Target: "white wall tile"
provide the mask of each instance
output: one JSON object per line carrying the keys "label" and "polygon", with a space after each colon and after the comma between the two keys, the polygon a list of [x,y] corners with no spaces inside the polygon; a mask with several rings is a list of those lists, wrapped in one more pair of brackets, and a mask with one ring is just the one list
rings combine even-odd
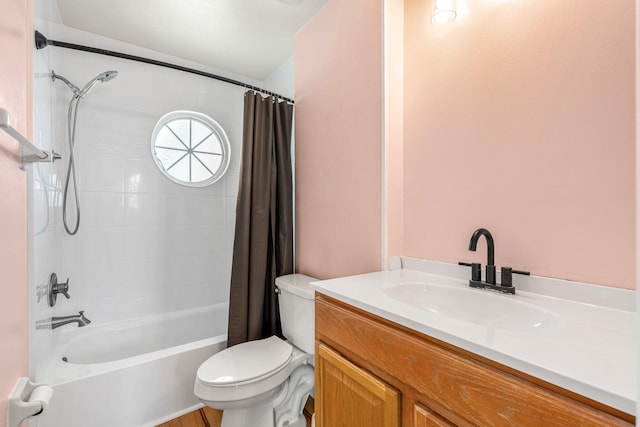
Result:
{"label": "white wall tile", "polygon": [[139,260],[152,259],[160,262],[169,257],[175,243],[172,240],[169,227],[129,227],[126,229],[125,242],[125,250],[124,257],[128,260]]}
{"label": "white wall tile", "polygon": [[168,220],[168,224],[175,225],[225,225],[225,210],[226,198],[222,196],[212,195],[195,196],[189,195],[171,195],[167,197]]}
{"label": "white wall tile", "polygon": [[117,227],[101,228],[93,228],[81,226],[77,234],[73,236],[65,235],[62,240],[64,266],[75,264],[100,263],[104,263],[125,260],[125,230]]}
{"label": "white wall tile", "polygon": [[123,277],[123,272],[122,263],[112,262],[108,261],[103,263],[84,263],[86,264],[73,263],[66,265],[64,270],[59,272],[58,277],[62,281],[69,279],[69,292],[73,299],[84,298],[99,298],[112,297],[118,295],[121,288],[120,284]]}
{"label": "white wall tile", "polygon": [[79,191],[123,192],[125,187],[125,160],[120,155],[103,154],[99,155],[92,153],[77,151],[74,160]]}
{"label": "white wall tile", "polygon": [[125,222],[125,195],[121,192],[82,192],[79,194],[81,210],[81,227],[123,227]]}
{"label": "white wall tile", "polygon": [[147,226],[147,227],[168,225],[169,221],[169,196],[162,194],[134,193],[127,193],[125,196],[125,222],[128,227],[140,227]]}

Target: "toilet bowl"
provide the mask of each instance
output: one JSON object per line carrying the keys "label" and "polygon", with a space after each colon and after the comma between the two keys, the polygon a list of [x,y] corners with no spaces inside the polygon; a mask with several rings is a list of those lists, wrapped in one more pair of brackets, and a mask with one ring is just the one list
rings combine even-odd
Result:
{"label": "toilet bowl", "polygon": [[314,312],[313,303],[314,293],[308,284],[315,279],[302,275],[293,274],[276,279],[283,334],[287,340],[274,336],[233,346],[213,355],[202,364],[197,372],[194,390],[195,395],[206,405],[223,411],[222,427],[306,427],[306,422],[302,412],[308,396],[312,392],[314,377],[313,362]]}

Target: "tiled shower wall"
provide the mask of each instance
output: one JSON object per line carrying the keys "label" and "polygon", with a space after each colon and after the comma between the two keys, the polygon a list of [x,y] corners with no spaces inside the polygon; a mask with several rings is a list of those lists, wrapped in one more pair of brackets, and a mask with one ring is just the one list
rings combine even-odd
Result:
{"label": "tiled shower wall", "polygon": [[[53,165],[39,165],[33,168],[31,199],[31,290],[33,296],[46,285],[50,274],[55,271],[61,281],[69,279],[70,301],[60,295],[55,308],[49,308],[45,297],[31,303],[31,322],[55,316],[75,314],[80,310],[97,325],[141,316],[228,302],[237,191],[239,181],[244,89],[210,79],[160,67],[87,53],[50,47],[34,53],[35,140],[41,148],[58,150],[64,158]],[[158,170],[151,156],[150,140],[153,127],[161,116],[173,110],[193,110],[209,115],[225,129],[231,145],[231,161],[226,175],[213,185],[203,188],[189,188],[170,181]],[[52,69],[81,88],[99,73],[115,69],[120,73],[114,80],[97,85],[80,103],[75,154],[81,212],[80,231],[74,236],[66,235],[62,225],[62,189],[67,167],[67,109],[72,93],[62,81],[51,82],[49,74]],[[60,26],[55,11],[41,11],[48,19],[35,19],[36,28],[52,38],[150,57],[222,74],[218,71],[112,40]],[[54,343],[58,332],[32,330],[32,371]],[[230,75],[256,85],[266,83]],[[73,328],[62,328],[66,334],[73,333]]]}

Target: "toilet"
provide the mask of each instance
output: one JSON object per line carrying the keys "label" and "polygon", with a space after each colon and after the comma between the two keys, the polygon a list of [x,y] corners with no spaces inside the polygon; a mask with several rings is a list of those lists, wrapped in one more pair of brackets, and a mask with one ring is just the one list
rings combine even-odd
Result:
{"label": "toilet", "polygon": [[307,399],[314,386],[313,356],[314,352],[314,292],[308,284],[316,279],[301,274],[293,274],[276,278],[276,282],[283,335],[286,341],[274,336],[264,339],[239,344],[217,353],[205,361],[198,369],[194,389],[195,395],[207,406],[223,411],[221,427],[306,427],[306,421],[302,412]]}

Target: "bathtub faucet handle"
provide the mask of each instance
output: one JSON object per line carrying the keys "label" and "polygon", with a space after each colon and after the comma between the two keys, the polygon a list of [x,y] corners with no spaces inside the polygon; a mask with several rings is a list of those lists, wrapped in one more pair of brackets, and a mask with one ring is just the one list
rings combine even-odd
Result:
{"label": "bathtub faucet handle", "polygon": [[57,291],[57,293],[61,293],[63,295],[68,299],[70,299],[70,296],[68,292],[68,285],[69,279],[67,279],[67,281],[63,283],[58,284]]}
{"label": "bathtub faucet handle", "polygon": [[68,292],[69,288],[69,278],[63,283],[58,283],[58,281],[56,273],[52,273],[50,277],[49,284],[48,298],[49,306],[54,307],[57,299],[57,294],[62,294],[68,299],[70,299],[70,296]]}

